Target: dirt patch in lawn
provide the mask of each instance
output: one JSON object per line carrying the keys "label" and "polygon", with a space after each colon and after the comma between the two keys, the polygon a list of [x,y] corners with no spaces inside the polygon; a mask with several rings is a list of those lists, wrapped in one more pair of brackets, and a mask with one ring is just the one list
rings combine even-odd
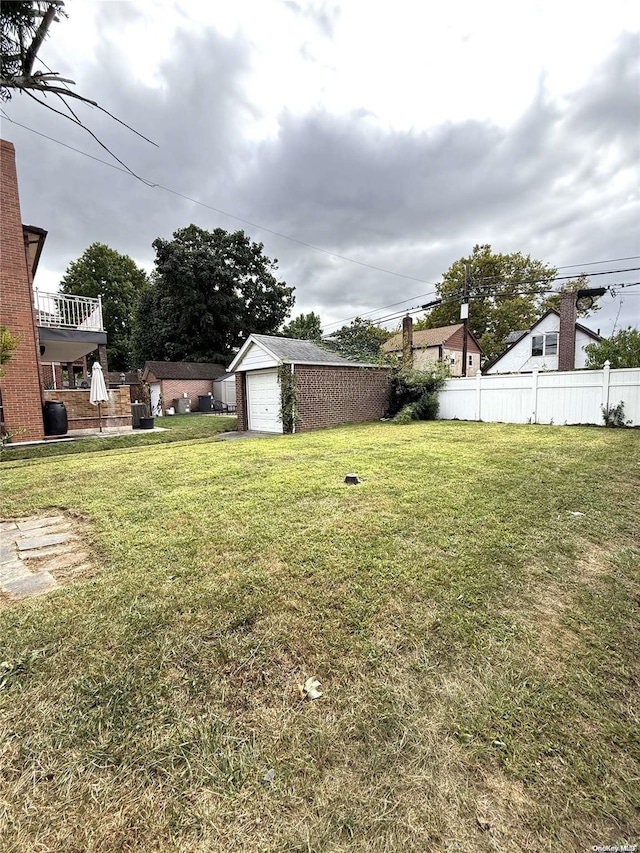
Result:
{"label": "dirt patch in lawn", "polygon": [[50,592],[62,586],[92,577],[100,570],[90,548],[90,525],[86,519],[63,510],[52,510],[46,513],[25,517],[1,520],[2,545],[0,551],[0,609]]}

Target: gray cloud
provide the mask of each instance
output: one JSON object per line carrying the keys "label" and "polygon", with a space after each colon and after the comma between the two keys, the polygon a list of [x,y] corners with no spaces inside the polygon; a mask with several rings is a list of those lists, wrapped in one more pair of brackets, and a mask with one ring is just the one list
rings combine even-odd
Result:
{"label": "gray cloud", "polygon": [[[523,251],[550,263],[561,264],[639,254],[637,184],[632,177],[638,154],[638,62],[635,37],[625,33],[611,56],[578,91],[561,103],[551,100],[543,88],[509,129],[478,121],[442,124],[424,132],[393,132],[380,129],[371,115],[361,110],[342,117],[316,111],[301,116],[283,112],[276,138],[256,143],[248,141],[244,127],[255,115],[251,87],[251,45],[239,36],[229,39],[210,29],[196,34],[177,31],[153,87],[130,78],[115,35],[122,19],[113,8],[122,4],[102,4],[101,21],[105,34],[93,64],[78,77],[78,88],[161,145],[156,150],[95,111],[84,111],[87,123],[129,166],[146,177],[269,228],[372,264],[431,282],[476,243],[491,243],[498,251]],[[433,291],[433,287],[338,260],[174,197],[6,123],[2,130],[17,146],[23,219],[50,230],[41,268],[61,272],[96,239],[149,264],[153,259],[152,241],[194,221],[203,227],[244,228],[273,257],[279,257],[282,276],[297,289],[295,312],[315,310],[328,322]],[[7,107],[10,117],[102,158],[108,157],[75,127],[18,96]],[[639,322],[640,300],[627,299],[621,322]],[[617,302],[606,315],[601,311],[593,325],[615,318]],[[48,63],[64,72],[64,59],[53,51]]]}

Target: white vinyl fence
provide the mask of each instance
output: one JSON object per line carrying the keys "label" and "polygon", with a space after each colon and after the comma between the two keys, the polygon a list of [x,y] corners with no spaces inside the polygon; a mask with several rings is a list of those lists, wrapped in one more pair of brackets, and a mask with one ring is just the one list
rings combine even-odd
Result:
{"label": "white vinyl fence", "polygon": [[640,368],[622,369],[611,369],[607,362],[602,370],[579,370],[567,372],[534,372],[530,374],[481,375],[471,378],[448,379],[439,394],[440,407],[439,418],[449,420],[453,419],[513,423],[566,424],[592,424],[603,425],[602,407],[612,407],[624,402],[624,418],[634,426],[640,426]]}

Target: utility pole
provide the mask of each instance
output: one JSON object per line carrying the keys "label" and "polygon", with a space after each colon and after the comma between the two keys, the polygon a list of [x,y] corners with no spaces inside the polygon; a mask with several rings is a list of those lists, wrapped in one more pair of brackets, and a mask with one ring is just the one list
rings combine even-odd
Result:
{"label": "utility pole", "polygon": [[460,316],[463,322],[463,331],[462,376],[467,377],[467,369],[468,329],[468,324],[469,306],[468,299],[469,289],[471,282],[471,278],[470,263],[465,263],[465,277],[463,295],[463,300],[461,306]]}

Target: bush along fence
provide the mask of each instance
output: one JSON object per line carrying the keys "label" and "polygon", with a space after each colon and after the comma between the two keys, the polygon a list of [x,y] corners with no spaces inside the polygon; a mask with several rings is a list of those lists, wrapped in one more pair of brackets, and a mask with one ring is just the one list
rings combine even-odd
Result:
{"label": "bush along fence", "polygon": [[446,379],[439,394],[440,419],[450,420],[454,419],[492,422],[554,424],[584,424],[605,425],[608,414],[622,403],[625,426],[640,426],[640,368],[614,369],[606,362],[602,370],[579,370],[564,372],[534,372],[529,374],[481,375],[466,379]]}
{"label": "bush along fence", "polygon": [[433,420],[437,418],[439,409],[438,391],[443,388],[448,371],[446,365],[438,364],[433,370],[425,371],[408,368],[402,368],[393,370],[390,376],[389,404],[388,415],[393,418],[395,423],[405,424],[413,420]]}

